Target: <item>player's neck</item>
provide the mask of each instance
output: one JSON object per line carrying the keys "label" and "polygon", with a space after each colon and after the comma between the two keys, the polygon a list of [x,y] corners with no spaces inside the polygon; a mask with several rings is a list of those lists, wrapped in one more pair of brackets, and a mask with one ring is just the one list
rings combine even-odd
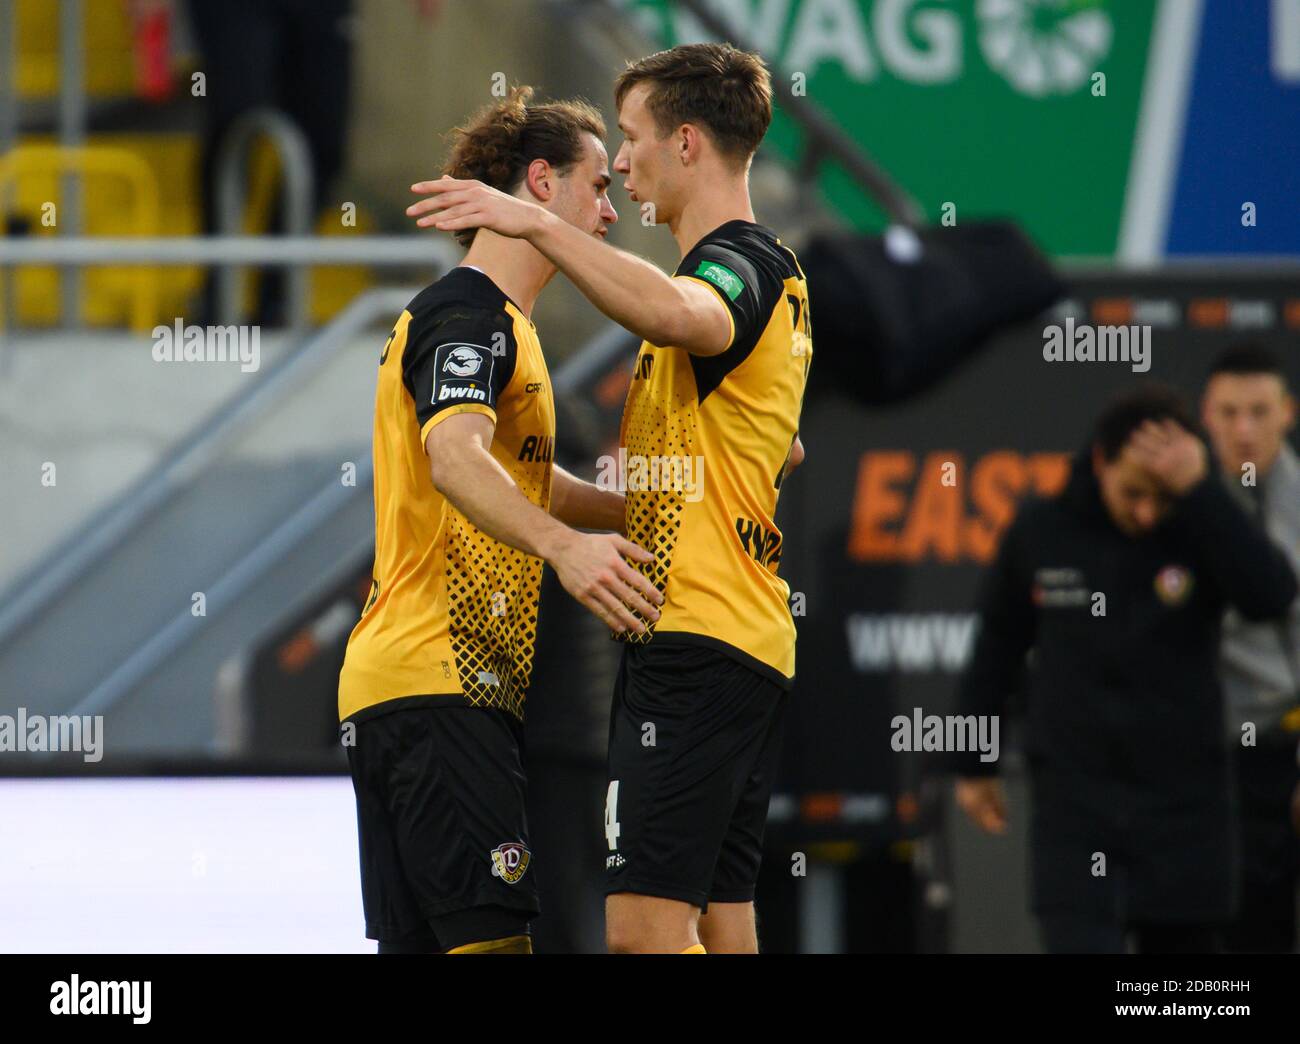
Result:
{"label": "player's neck", "polygon": [[548,260],[526,241],[502,236],[485,229],[480,229],[460,265],[478,268],[505,293],[529,320],[539,294],[557,270]]}
{"label": "player's neck", "polygon": [[683,257],[705,236],[723,224],[734,220],[755,221],[749,194],[747,176],[742,176],[701,192],[689,200],[675,220],[668,224]]}

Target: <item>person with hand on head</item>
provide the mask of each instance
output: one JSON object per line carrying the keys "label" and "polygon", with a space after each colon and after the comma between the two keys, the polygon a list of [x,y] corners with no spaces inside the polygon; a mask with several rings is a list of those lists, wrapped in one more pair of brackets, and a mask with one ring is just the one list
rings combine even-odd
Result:
{"label": "person with hand on head", "polygon": [[[1298,594],[1295,575],[1286,558],[1221,487],[1183,399],[1171,390],[1149,385],[1116,400],[1099,416],[1088,448],[1076,457],[1065,490],[1054,498],[1026,503],[1007,530],[979,595],[980,630],[970,664],[959,685],[961,714],[1001,715],[1010,694],[1025,686],[1025,746],[1033,808],[1029,831],[1031,900],[1047,952],[1124,952],[1131,942],[1140,952],[1200,952],[1217,950],[1234,905],[1233,816],[1229,758],[1223,739],[1223,698],[1216,674],[1223,610],[1232,605],[1247,619],[1264,620],[1283,614]],[[1005,833],[1009,818],[996,764],[965,754],[957,763],[956,802],[982,831]]]}

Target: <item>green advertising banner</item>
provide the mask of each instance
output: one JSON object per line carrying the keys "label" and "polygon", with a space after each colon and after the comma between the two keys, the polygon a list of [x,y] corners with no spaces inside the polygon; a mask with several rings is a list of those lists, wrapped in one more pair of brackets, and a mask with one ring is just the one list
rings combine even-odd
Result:
{"label": "green advertising banner", "polygon": [[[764,54],[774,72],[822,108],[918,199],[933,220],[986,216],[1013,216],[1050,254],[1112,256],[1118,244],[1158,0],[711,0],[709,7],[736,29],[735,36]],[[671,0],[625,0],[625,5],[655,38],[667,44],[710,39],[690,14]],[[843,173],[829,168],[821,179],[827,201],[858,227],[878,230],[883,216]],[[768,144],[792,158],[800,153],[800,131],[778,114]]]}

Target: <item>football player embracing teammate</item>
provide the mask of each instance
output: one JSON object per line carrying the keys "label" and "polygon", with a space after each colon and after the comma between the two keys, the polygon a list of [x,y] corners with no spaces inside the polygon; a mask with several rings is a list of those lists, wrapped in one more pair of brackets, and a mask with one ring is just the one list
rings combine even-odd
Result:
{"label": "football player embracing teammate", "polygon": [[[379,940],[379,953],[530,952],[529,921],[538,911],[536,873],[530,867],[519,735],[533,655],[542,564],[549,561],[566,589],[617,631],[655,619],[660,595],[625,559],[648,563],[652,556],[623,537],[624,497],[578,480],[553,464],[555,416],[546,361],[529,315],[556,267],[527,243],[482,230],[457,236],[469,249],[462,264],[417,295],[399,317],[379,359],[373,442],[376,544],[371,596],[349,640],[339,686],[339,709],[357,801],[366,936]],[[527,199],[595,243],[617,218],[605,193],[610,180],[600,114],[581,101],[529,105],[530,89],[521,87],[458,130],[447,169]],[[571,527],[614,531],[586,534]]]}
{"label": "football player embracing teammate", "polygon": [[683,45],[631,63],[615,84],[620,127],[625,137],[614,164],[633,200],[673,233],[683,258],[671,278],[649,262],[590,237],[536,204],[469,179],[445,178],[413,186],[426,197],[407,210],[422,226],[457,232],[478,227],[525,241],[552,262],[604,313],[642,338],[622,422],[621,442],[628,455],[646,460],[653,480],[627,483],[625,535],[655,553],[638,567],[664,597],[660,616],[639,633],[621,632],[624,648],[612,708],[606,817],[608,945],[615,952],[757,952],[753,898],[786,698],[794,673],[795,632],[786,584],[778,575],[782,538],[774,519],[782,478],[803,457],[797,426],[812,351],[807,290],[797,259],[771,230],[755,222],[748,190],[749,164],[771,121],[771,81],[760,57],[722,44]]}

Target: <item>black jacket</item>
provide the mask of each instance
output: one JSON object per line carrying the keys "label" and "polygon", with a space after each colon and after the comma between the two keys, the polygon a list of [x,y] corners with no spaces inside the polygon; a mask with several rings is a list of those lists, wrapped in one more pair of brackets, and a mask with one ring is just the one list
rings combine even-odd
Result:
{"label": "black jacket", "polygon": [[[1253,620],[1282,614],[1296,595],[1296,579],[1286,559],[1210,475],[1188,492],[1155,531],[1134,539],[1116,529],[1104,507],[1087,453],[1076,456],[1066,488],[1055,499],[1027,503],[1009,528],[980,593],[981,630],[958,696],[962,714],[1000,714],[1027,667],[1025,748],[1030,770],[1033,806],[1030,825],[1032,906],[1037,911],[1071,911],[1132,921],[1172,922],[1227,918],[1234,900],[1231,785],[1223,730],[1224,712],[1217,669],[1221,617],[1228,603]],[[998,769],[971,756],[957,765],[963,776],[987,775]]]}

